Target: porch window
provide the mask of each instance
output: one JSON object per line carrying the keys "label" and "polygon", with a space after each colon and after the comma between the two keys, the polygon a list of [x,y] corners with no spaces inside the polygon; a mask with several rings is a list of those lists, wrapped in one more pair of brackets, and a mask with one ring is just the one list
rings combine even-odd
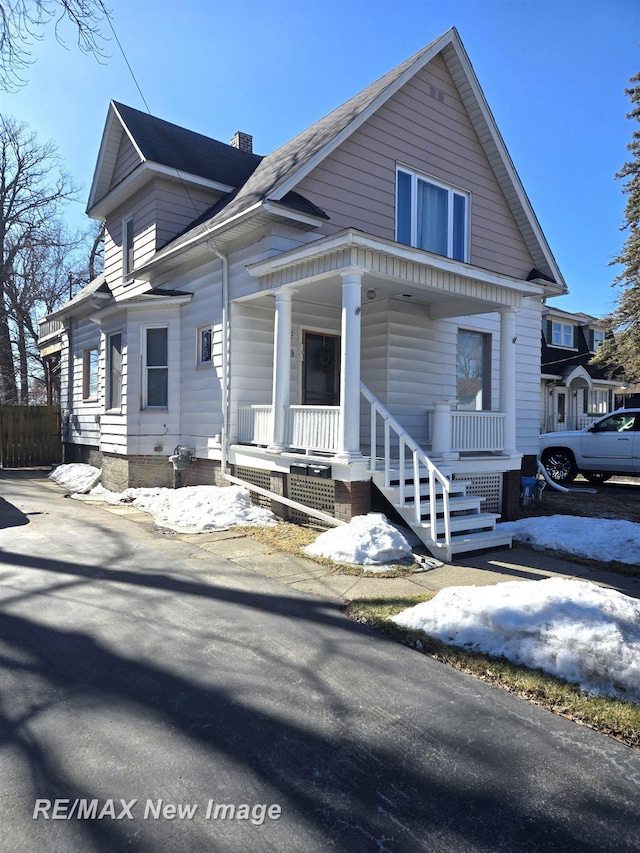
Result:
{"label": "porch window", "polygon": [[551,341],[552,345],[568,348],[576,348],[575,337],[575,327],[573,325],[555,321],[551,321]]}
{"label": "porch window", "polygon": [[396,238],[398,242],[413,246],[461,261],[468,261],[469,199],[469,194],[452,188],[426,177],[398,168],[397,174],[396,223]]}
{"label": "porch window", "polygon": [[211,366],[212,362],[212,327],[210,326],[200,327],[197,331],[197,366]]}
{"label": "porch window", "polygon": [[122,396],[122,336],[120,332],[109,335],[108,340],[108,381],[107,408],[112,409],[120,409]]}
{"label": "porch window", "polygon": [[487,334],[459,329],[458,335],[457,356],[457,409],[462,410],[491,410],[491,396],[490,391],[491,385],[490,368],[491,336]]}
{"label": "porch window", "polygon": [[131,278],[130,274],[134,267],[134,223],[133,216],[123,220],[123,276],[126,281]]}
{"label": "porch window", "polygon": [[99,352],[97,348],[83,350],[83,400],[93,399],[97,399],[98,393],[98,358]]}
{"label": "porch window", "polygon": [[594,389],[589,392],[588,414],[593,415],[602,415],[607,413],[611,409],[610,400],[610,393],[608,389]]}
{"label": "porch window", "polygon": [[151,327],[144,329],[145,344],[143,350],[144,376],[144,395],[143,402],[144,408],[167,408],[168,404],[168,327]]}

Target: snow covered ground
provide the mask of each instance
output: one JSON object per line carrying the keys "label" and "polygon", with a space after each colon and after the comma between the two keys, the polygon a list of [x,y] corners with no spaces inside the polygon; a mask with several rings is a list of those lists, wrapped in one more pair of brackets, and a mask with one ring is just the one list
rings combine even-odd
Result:
{"label": "snow covered ground", "polygon": [[[452,587],[442,590],[430,601],[406,610],[394,618],[399,624],[420,629],[449,643],[481,651],[553,673],[588,690],[640,702],[640,600],[586,582],[556,578],[537,581],[506,582],[484,587]],[[61,465],[50,476],[64,488],[72,492],[89,492],[72,497],[130,504],[152,514],[157,523],[181,531],[211,530],[250,524],[264,525],[278,523],[269,511],[253,506],[246,491],[237,487],[196,486],[179,489],[129,489],[117,495],[96,484],[101,472],[86,465]],[[504,525],[518,540],[539,547],[557,549],[603,561],[615,560],[632,564],[640,563],[640,525],[629,522],[567,516],[524,519]],[[403,535],[382,515],[373,513],[355,518],[350,524],[323,532],[307,550],[338,562],[354,563],[375,571],[411,556],[411,547]]]}
{"label": "snow covered ground", "polygon": [[587,691],[640,702],[640,601],[615,591],[582,581],[552,578],[539,581],[508,582],[486,587],[449,587],[439,592],[433,599],[403,611],[392,619],[399,625],[420,630],[449,644],[506,658],[530,668],[538,668],[578,685]]}

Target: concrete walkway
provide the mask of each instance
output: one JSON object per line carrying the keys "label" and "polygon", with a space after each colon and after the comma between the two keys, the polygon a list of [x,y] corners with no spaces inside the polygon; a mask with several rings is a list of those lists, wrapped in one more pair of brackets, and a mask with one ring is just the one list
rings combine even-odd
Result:
{"label": "concrete walkway", "polygon": [[[502,549],[469,556],[465,555],[453,562],[412,574],[389,578],[378,577],[373,573],[364,572],[361,576],[340,573],[315,561],[276,550],[250,537],[241,535],[231,530],[197,534],[169,534],[184,541],[300,591],[345,600],[365,598],[381,598],[390,599],[438,591],[446,587],[471,585],[484,586],[506,581],[537,580],[553,577],[574,578],[590,581],[640,599],[640,579],[589,567],[527,548]],[[152,523],[148,514],[127,506],[112,506],[102,503],[96,504],[107,511],[141,523]]]}

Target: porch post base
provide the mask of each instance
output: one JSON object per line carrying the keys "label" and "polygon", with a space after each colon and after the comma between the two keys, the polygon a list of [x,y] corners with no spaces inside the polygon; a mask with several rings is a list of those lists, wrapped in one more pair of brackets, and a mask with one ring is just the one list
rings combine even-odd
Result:
{"label": "porch post base", "polygon": [[460,456],[459,452],[455,451],[445,451],[447,452],[434,453],[430,454],[432,459],[437,459],[443,462],[454,462],[459,460]]}
{"label": "porch post base", "polygon": [[340,451],[333,456],[333,460],[338,464],[348,464],[362,460],[363,456],[360,451]]}
{"label": "porch post base", "polygon": [[281,454],[285,451],[285,447],[277,444],[267,445],[266,451],[270,453],[275,454]]}

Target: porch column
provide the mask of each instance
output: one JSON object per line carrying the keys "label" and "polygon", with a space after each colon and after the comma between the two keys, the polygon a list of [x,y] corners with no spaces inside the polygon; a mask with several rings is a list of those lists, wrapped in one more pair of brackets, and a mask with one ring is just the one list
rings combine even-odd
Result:
{"label": "porch column", "polygon": [[288,290],[278,290],[275,295],[274,349],[272,398],[272,441],[267,449],[271,452],[282,452],[285,444],[285,426],[286,410],[290,404],[291,341],[292,299],[292,292]]}
{"label": "porch column", "polygon": [[511,309],[500,312],[500,410],[505,415],[504,428],[504,453],[517,453],[516,428],[516,311]]}
{"label": "porch column", "polygon": [[360,361],[361,339],[361,287],[362,273],[358,271],[342,273],[343,282],[342,290],[341,355],[340,386],[340,412],[339,445],[336,457],[341,461],[347,462],[361,456],[360,447]]}

